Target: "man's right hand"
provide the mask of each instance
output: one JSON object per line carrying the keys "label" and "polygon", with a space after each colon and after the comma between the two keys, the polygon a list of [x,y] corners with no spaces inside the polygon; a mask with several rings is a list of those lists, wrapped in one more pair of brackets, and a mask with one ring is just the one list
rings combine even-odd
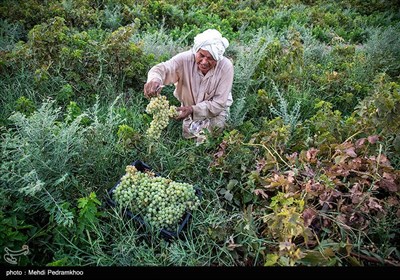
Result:
{"label": "man's right hand", "polygon": [[146,98],[150,98],[154,96],[157,96],[161,91],[163,87],[162,83],[161,81],[157,79],[153,79],[144,85],[144,94]]}

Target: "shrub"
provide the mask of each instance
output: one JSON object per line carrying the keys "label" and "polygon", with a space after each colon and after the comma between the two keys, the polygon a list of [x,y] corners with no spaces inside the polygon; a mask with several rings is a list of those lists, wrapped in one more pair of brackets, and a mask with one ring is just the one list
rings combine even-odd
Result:
{"label": "shrub", "polygon": [[387,72],[390,76],[395,77],[400,75],[400,49],[396,46],[400,45],[400,36],[399,25],[391,27],[389,27],[382,30],[382,28],[371,29],[370,33],[371,33],[370,37],[365,44],[365,50],[367,57],[367,61],[366,66],[371,67],[373,72]]}

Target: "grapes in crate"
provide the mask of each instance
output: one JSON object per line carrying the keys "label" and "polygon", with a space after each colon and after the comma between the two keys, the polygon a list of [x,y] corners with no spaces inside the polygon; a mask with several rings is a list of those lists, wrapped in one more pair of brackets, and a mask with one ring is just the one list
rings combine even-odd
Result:
{"label": "grapes in crate", "polygon": [[196,191],[193,185],[186,183],[180,183],[164,177],[158,176],[149,171],[145,172],[138,171],[135,166],[130,165],[126,167],[126,174],[122,177],[120,182],[114,190],[113,196],[118,205],[128,209],[134,214],[140,215],[146,222],[155,227],[173,231],[186,212],[192,211],[198,207],[200,203],[199,199],[196,195]]}

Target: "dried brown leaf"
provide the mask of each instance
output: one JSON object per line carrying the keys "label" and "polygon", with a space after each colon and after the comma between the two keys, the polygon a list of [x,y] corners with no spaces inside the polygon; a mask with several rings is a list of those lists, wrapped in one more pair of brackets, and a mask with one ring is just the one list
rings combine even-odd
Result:
{"label": "dried brown leaf", "polygon": [[355,150],[355,147],[351,147],[347,149],[346,148],[345,153],[351,157],[355,158],[356,156],[357,158],[357,155],[354,150]]}
{"label": "dried brown leaf", "polygon": [[314,209],[310,208],[308,208],[303,211],[302,216],[304,223],[305,227],[306,227],[310,226],[315,217],[316,217],[317,213]]}
{"label": "dried brown leaf", "polygon": [[389,160],[386,155],[382,154],[380,154],[379,157],[379,163],[384,166],[391,166],[391,164]]}
{"label": "dried brown leaf", "polygon": [[348,157],[347,155],[339,155],[340,156],[336,156],[334,159],[335,164],[340,164],[344,162],[345,162]]}
{"label": "dried brown leaf", "polygon": [[378,183],[381,188],[390,192],[396,192],[400,190],[400,188],[398,184],[396,184],[395,180],[392,174],[384,172],[383,177]]}
{"label": "dried brown leaf", "polygon": [[318,149],[313,148],[309,149],[306,153],[306,157],[307,161],[312,163],[317,161],[317,160],[316,156],[319,151]]}
{"label": "dried brown leaf", "polygon": [[298,154],[299,153],[295,152],[290,155],[286,155],[286,159],[292,164],[295,164],[298,158]]}
{"label": "dried brown leaf", "polygon": [[368,136],[368,139],[369,143],[374,144],[379,140],[379,135],[371,135],[373,136]]}
{"label": "dried brown leaf", "polygon": [[387,201],[388,205],[391,206],[397,206],[399,204],[399,200],[395,197],[392,196],[388,198]]}
{"label": "dried brown leaf", "polygon": [[368,203],[368,207],[371,209],[378,211],[383,211],[383,210],[382,206],[377,202],[379,202],[378,199],[371,197],[369,197]]}
{"label": "dried brown leaf", "polygon": [[288,241],[283,241],[285,242],[280,242],[279,245],[279,251],[290,251],[290,250],[293,246],[294,244]]}
{"label": "dried brown leaf", "polygon": [[288,176],[288,180],[291,184],[292,183],[295,181],[295,172],[291,170],[290,170],[287,172]]}
{"label": "dried brown leaf", "polygon": [[359,148],[363,146],[366,140],[366,138],[362,138],[358,139],[355,143],[356,148]]}
{"label": "dried brown leaf", "polygon": [[314,178],[315,174],[314,170],[307,166],[304,166],[304,170],[301,174],[304,176],[312,178]]}
{"label": "dried brown leaf", "polygon": [[224,155],[227,145],[227,144],[226,140],[224,140],[220,143],[219,148],[219,150],[214,154],[214,158],[216,159],[222,157]]}
{"label": "dried brown leaf", "polygon": [[263,158],[257,161],[256,162],[256,169],[258,172],[262,171],[266,164],[266,162],[265,158]]}
{"label": "dried brown leaf", "polygon": [[254,192],[256,195],[260,195],[264,198],[267,199],[269,196],[268,195],[264,190],[260,189],[255,189]]}

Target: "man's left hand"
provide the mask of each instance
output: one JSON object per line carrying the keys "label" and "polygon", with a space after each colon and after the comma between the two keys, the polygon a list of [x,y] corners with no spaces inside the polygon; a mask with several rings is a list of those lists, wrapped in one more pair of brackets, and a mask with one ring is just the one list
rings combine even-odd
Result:
{"label": "man's left hand", "polygon": [[192,106],[181,106],[183,107],[178,107],[177,109],[178,113],[179,111],[180,113],[176,119],[180,120],[185,118],[191,114],[193,113],[193,109]]}

